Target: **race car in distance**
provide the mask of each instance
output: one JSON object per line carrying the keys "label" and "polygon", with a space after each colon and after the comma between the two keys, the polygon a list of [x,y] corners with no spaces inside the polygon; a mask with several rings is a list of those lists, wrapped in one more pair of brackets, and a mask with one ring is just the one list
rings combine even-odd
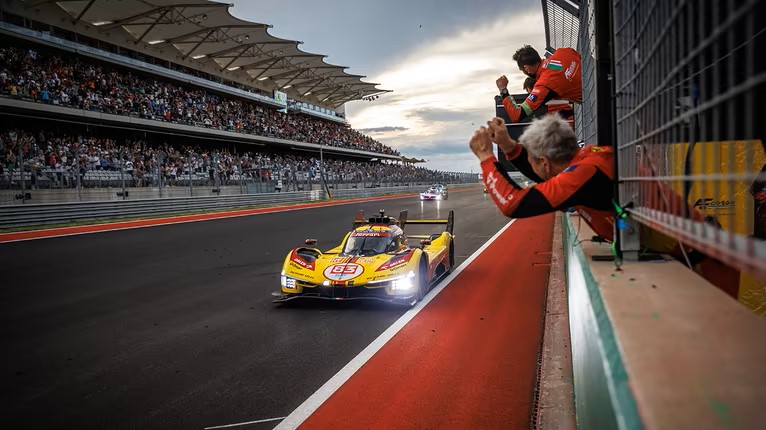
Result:
{"label": "race car in distance", "polygon": [[440,184],[434,184],[429,187],[425,192],[420,193],[420,200],[444,200],[448,199],[448,190],[444,185]]}
{"label": "race car in distance", "polygon": [[[323,252],[315,247],[316,239],[306,239],[306,246],[296,248],[290,251],[284,260],[280,277],[281,289],[274,302],[279,303],[299,298],[315,298],[335,300],[369,299],[412,306],[424,297],[432,287],[453,270],[455,263],[455,256],[453,239],[454,213],[450,211],[447,220],[407,220],[407,211],[400,212],[399,219],[386,215],[382,209],[378,215],[365,220],[363,211],[358,212],[351,229],[339,246]],[[404,231],[407,225],[445,225],[445,231],[432,234],[407,236]],[[407,241],[419,239],[419,246],[411,246]]]}

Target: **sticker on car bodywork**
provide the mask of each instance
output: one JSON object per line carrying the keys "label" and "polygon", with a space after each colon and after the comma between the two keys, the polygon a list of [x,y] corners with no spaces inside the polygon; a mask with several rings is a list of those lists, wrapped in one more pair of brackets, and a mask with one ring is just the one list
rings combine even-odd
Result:
{"label": "sticker on car bodywork", "polygon": [[323,273],[326,279],[334,281],[343,281],[353,279],[361,275],[364,271],[364,267],[358,264],[352,263],[348,263],[346,264],[336,264],[328,266]]}
{"label": "sticker on car bodywork", "polygon": [[408,263],[414,253],[409,251],[406,255],[397,255],[393,257],[380,266],[376,271],[381,271],[391,269],[395,269]]}
{"label": "sticker on car bodywork", "polygon": [[305,259],[299,255],[296,251],[293,251],[290,257],[290,262],[295,264],[307,270],[314,270],[315,268],[314,262],[310,262]]}
{"label": "sticker on car bodywork", "polygon": [[361,231],[356,231],[352,232],[351,236],[354,237],[382,237],[389,236],[391,232],[385,231],[367,230],[363,231],[359,230]]}

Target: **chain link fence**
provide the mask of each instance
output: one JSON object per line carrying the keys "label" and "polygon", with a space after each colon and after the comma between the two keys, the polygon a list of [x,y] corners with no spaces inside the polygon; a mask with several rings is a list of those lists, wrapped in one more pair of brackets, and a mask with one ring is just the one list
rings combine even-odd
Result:
{"label": "chain link fence", "polygon": [[[631,203],[630,215],[642,224],[746,271],[766,274],[766,155],[764,151],[764,121],[759,119],[758,105],[766,92],[766,63],[763,59],[766,37],[764,2],[755,0],[721,1],[623,1],[615,2],[613,11],[614,29],[616,120],[619,190],[621,201]],[[623,243],[623,251],[638,251],[643,243],[636,237]]]}
{"label": "chain link fence", "polygon": [[[576,106],[575,124],[579,139],[588,143],[609,144],[615,148],[617,187],[615,199],[631,216],[629,228],[618,231],[619,249],[627,259],[647,249],[651,237],[663,237],[667,248],[683,243],[748,273],[766,274],[766,121],[759,120],[759,103],[766,95],[766,61],[762,53],[766,47],[766,2],[755,0],[675,0],[671,1],[619,0],[609,4],[591,0],[573,1],[543,0],[548,50],[575,45],[582,57],[583,103]],[[571,39],[575,31],[578,35],[576,42]]]}

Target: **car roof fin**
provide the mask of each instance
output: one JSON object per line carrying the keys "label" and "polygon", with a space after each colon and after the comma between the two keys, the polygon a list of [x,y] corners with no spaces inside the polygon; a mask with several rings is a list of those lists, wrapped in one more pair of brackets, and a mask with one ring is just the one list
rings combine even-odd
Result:
{"label": "car roof fin", "polygon": [[364,224],[366,221],[364,217],[364,211],[363,209],[359,209],[356,213],[355,218],[352,224],[352,230],[357,228],[360,225]]}
{"label": "car roof fin", "polygon": [[399,225],[402,230],[404,230],[407,221],[408,211],[406,210],[404,210],[400,212],[399,221]]}

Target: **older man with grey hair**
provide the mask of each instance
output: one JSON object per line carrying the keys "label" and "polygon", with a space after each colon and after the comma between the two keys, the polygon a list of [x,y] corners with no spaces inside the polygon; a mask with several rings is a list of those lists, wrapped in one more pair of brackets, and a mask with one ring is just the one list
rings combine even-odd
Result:
{"label": "older man with grey hair", "polygon": [[[571,127],[558,116],[549,114],[531,124],[520,137],[518,143],[509,137],[503,119],[495,118],[476,131],[470,142],[470,148],[480,160],[484,179],[488,192],[502,212],[509,217],[521,218],[574,208],[600,237],[613,241],[613,156],[611,148],[591,145],[580,148]],[[719,288],[736,298],[739,276],[736,270],[715,259],[695,250],[685,251],[678,241],[658,232],[642,229],[642,243],[649,251],[669,254],[680,261],[694,261],[698,268],[697,272]],[[533,187],[523,189],[511,180],[493,154],[493,140],[498,145],[508,159],[525,175],[537,182]],[[678,207],[687,203],[670,188],[658,182],[647,184],[644,193],[654,193],[658,199],[667,199]],[[691,216],[698,221],[704,220],[704,215],[690,207]]]}
{"label": "older man with grey hair", "polygon": [[[480,161],[484,180],[488,192],[502,213],[509,217],[524,218],[572,208],[578,211],[595,232],[608,240],[612,240],[614,212],[612,206],[613,184],[613,156],[611,148],[591,145],[580,148],[571,126],[557,115],[550,114],[532,122],[516,142],[508,135],[504,121],[500,118],[495,118],[476,131],[470,142],[470,148]],[[511,163],[523,174],[538,183],[529,188],[522,188],[511,179],[493,154],[493,141],[497,144]]]}

